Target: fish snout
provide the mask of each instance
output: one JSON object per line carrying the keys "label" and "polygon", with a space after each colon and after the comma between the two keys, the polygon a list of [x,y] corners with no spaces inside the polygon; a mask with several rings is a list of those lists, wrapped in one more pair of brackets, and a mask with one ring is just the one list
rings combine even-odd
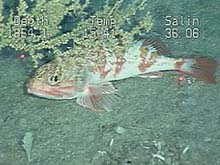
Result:
{"label": "fish snout", "polygon": [[32,78],[28,80],[26,84],[26,88],[28,93],[33,93],[31,92],[34,87],[35,82],[36,81]]}

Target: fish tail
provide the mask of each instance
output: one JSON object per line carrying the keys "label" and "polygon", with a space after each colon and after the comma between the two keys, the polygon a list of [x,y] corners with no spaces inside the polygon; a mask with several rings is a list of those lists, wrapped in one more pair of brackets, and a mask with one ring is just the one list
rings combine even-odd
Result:
{"label": "fish tail", "polygon": [[216,83],[216,74],[219,67],[217,61],[216,61],[212,59],[207,58],[197,57],[198,58],[188,59],[181,59],[176,62],[176,66],[175,66],[177,70],[186,74],[188,74],[200,80],[204,81],[208,83]]}

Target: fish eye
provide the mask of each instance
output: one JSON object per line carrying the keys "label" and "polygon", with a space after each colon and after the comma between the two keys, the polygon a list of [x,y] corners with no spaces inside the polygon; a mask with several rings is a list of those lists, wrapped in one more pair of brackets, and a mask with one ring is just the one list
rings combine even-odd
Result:
{"label": "fish eye", "polygon": [[52,85],[54,85],[58,83],[59,81],[58,75],[56,74],[54,75],[50,75],[48,78],[48,82]]}

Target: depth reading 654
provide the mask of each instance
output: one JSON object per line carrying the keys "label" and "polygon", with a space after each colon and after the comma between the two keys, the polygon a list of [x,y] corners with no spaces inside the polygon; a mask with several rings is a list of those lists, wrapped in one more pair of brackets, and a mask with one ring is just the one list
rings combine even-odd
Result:
{"label": "depth reading 654", "polygon": [[195,39],[199,38],[200,34],[199,28],[200,24],[200,22],[199,18],[197,18],[189,16],[186,17],[182,16],[177,17],[175,16],[166,16],[165,19],[165,23],[166,27],[165,32],[165,37],[169,39],[171,38],[176,39],[178,39],[184,37],[188,39]]}

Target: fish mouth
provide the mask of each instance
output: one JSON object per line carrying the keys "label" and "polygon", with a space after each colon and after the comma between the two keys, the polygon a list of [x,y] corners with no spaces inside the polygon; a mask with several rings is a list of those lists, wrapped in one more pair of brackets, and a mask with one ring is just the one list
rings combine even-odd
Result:
{"label": "fish mouth", "polygon": [[27,88],[27,93],[32,94],[32,95],[44,98],[46,98],[53,99],[52,96],[49,98],[49,95],[46,96],[44,92],[41,91],[42,92],[38,92],[41,90],[38,90],[34,88]]}
{"label": "fish mouth", "polygon": [[27,84],[27,93],[40,97],[50,99],[54,99],[58,100],[63,99],[70,99],[75,98],[72,93],[71,90],[54,89],[44,89],[31,86],[29,85],[31,84]]}
{"label": "fish mouth", "polygon": [[27,88],[27,93],[31,94],[35,96],[42,97],[40,98],[54,99],[59,99],[59,98],[52,95],[48,95],[47,92],[46,92],[43,90],[42,90],[35,88],[31,87],[33,88],[28,87],[30,88]]}

